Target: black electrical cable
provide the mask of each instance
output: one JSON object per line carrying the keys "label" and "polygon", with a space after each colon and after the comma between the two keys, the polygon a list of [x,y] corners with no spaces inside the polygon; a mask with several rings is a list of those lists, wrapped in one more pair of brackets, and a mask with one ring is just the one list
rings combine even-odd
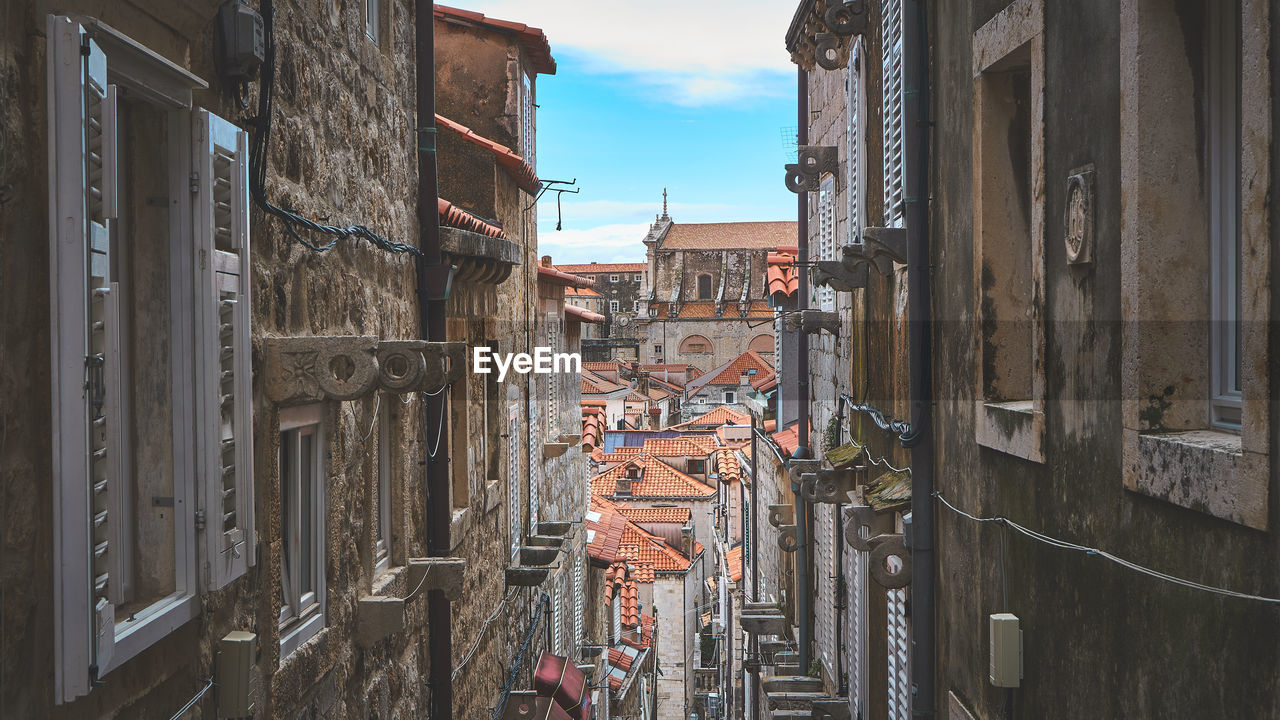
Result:
{"label": "black electrical cable", "polygon": [[[264,59],[261,69],[258,115],[251,121],[253,128],[250,146],[250,191],[255,202],[269,215],[279,219],[287,236],[312,251],[323,252],[333,248],[339,240],[348,238],[363,239],[387,252],[421,254],[417,248],[382,237],[364,225],[335,226],[319,223],[275,205],[267,198],[265,186],[267,173],[270,132],[272,116],[275,66],[275,50],[273,30],[274,9],[272,0],[262,0],[261,9],[264,27]],[[316,233],[330,237],[327,243],[314,243],[303,237],[302,232]]]}

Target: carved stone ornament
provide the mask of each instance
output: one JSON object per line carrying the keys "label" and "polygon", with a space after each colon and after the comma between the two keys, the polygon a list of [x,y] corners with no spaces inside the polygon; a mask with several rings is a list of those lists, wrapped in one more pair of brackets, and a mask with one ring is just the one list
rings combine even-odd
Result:
{"label": "carved stone ornament", "polygon": [[396,393],[423,391],[433,392],[461,378],[465,370],[465,342],[431,343],[415,340],[379,340],[373,336],[310,336],[306,337],[267,337],[263,342],[265,361],[265,389],[268,400],[279,405],[299,405],[328,400],[346,401],[364,397],[378,390]]}
{"label": "carved stone ornament", "polygon": [[1073,170],[1069,176],[1067,187],[1065,246],[1068,263],[1074,265],[1084,265],[1092,262],[1095,218],[1094,201],[1094,169],[1092,164]]}

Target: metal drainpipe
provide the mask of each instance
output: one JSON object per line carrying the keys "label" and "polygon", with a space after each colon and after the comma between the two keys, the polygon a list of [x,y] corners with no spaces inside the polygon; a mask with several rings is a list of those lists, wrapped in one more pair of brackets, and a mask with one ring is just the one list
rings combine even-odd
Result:
{"label": "metal drainpipe", "polygon": [[913,718],[935,718],[935,637],[933,481],[934,464],[932,438],[931,278],[929,234],[929,149],[930,135],[927,15],[925,0],[907,0],[903,3],[904,149],[905,221],[908,249],[908,329],[912,435],[903,439],[903,445],[911,449],[912,491],[912,652]]}
{"label": "metal drainpipe", "polygon": [[[751,433],[751,495],[749,523],[750,555],[751,561],[751,591],[752,602],[759,602],[759,557],[757,553],[758,543],[757,539],[758,529],[756,519],[758,512],[758,465],[760,461],[757,451],[757,422],[753,414]],[[752,670],[749,705],[751,709],[750,718],[756,720],[760,717],[759,688],[759,670]],[[758,634],[752,633],[750,639],[750,653],[753,658],[759,659]],[[780,402],[775,404],[776,409],[780,407]],[[780,415],[780,410],[776,410],[775,415]]]}
{"label": "metal drainpipe", "polygon": [[[439,230],[435,108],[434,3],[418,0],[415,4],[416,93],[418,138],[418,187],[417,210],[419,224],[418,301],[422,336],[430,342],[446,341],[444,299],[428,285],[430,270],[443,264]],[[450,603],[442,590],[432,590],[427,595],[432,716],[440,720],[452,720],[452,689],[450,677],[452,652],[452,623]],[[434,457],[427,457],[428,554],[445,557],[449,552],[451,509],[448,474],[449,444],[441,443]],[[425,401],[425,435],[442,424],[447,393],[441,393],[439,402]]]}
{"label": "metal drainpipe", "polygon": [[[792,483],[795,519],[797,526],[797,587],[798,655],[801,674],[807,674],[811,658],[810,636],[812,623],[810,582],[811,576],[807,503],[803,502],[798,484]],[[807,458],[811,456],[809,448],[809,429],[810,417],[808,337],[804,332],[797,332],[798,349],[797,380],[798,419],[797,426],[798,446],[793,458]],[[808,256],[808,220],[807,193],[802,192],[797,195],[798,253],[798,310],[808,309],[809,284],[807,268]],[[799,145],[808,144],[808,105],[807,72],[799,67],[797,79],[797,141]]]}

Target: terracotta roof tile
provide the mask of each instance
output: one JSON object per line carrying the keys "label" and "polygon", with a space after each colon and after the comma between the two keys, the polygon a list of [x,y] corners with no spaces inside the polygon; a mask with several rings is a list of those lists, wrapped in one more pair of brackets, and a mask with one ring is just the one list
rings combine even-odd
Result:
{"label": "terracotta roof tile", "polygon": [[726,424],[733,424],[737,425],[750,424],[751,418],[747,415],[733,410],[723,405],[705,414],[671,427],[677,429],[695,426],[718,426]]}
{"label": "terracotta roof tile", "polygon": [[631,482],[631,497],[644,498],[690,498],[701,499],[715,495],[715,489],[653,457],[642,455],[607,470],[591,480],[590,489],[592,494],[607,498],[616,497],[618,479],[625,476],[628,468],[642,468],[640,480]]}
{"label": "terracotta roof tile", "polygon": [[[565,295],[568,297],[603,297],[599,292],[591,288],[565,287]],[[563,266],[558,266],[558,268],[563,270]]]}
{"label": "terracotta roof tile", "polygon": [[674,438],[646,438],[641,453],[661,457],[706,457],[716,446],[715,438],[710,435],[691,435]]}
{"label": "terracotta roof tile", "polygon": [[582,407],[582,443],[583,449],[589,452],[599,445],[603,432],[603,426],[605,422],[605,411],[598,407]]}
{"label": "terracotta roof tile", "polygon": [[797,225],[795,221],[774,221],[766,222],[690,223],[673,223],[660,245],[660,249],[728,249],[733,248],[772,249],[795,241],[797,236]]}
{"label": "terracotta roof tile", "polygon": [[437,114],[436,119],[438,124],[460,135],[466,140],[490,151],[494,154],[499,165],[503,167],[522,189],[532,194],[538,192],[541,185],[532,167],[513,151],[497,142],[479,135],[464,125]]}
{"label": "terracotta roof tile", "polygon": [[638,273],[647,271],[648,267],[647,263],[639,262],[637,263],[599,263],[559,265],[560,268],[572,273]]}
{"label": "terracotta roof tile", "polygon": [[777,252],[768,253],[767,288],[770,295],[779,294],[786,296],[791,296],[796,292],[798,285],[798,273],[794,263],[797,258],[794,254],[783,252],[783,247]]}
{"label": "terracotta roof tile", "polygon": [[566,304],[565,309],[566,319],[575,320],[592,324],[599,324],[604,322],[605,316],[590,311],[584,308]]}
{"label": "terracotta roof tile", "polygon": [[720,448],[715,451],[717,473],[718,472],[722,482],[730,483],[735,482],[741,479],[741,467],[736,455],[735,451],[727,448]]}
{"label": "terracotta roof tile", "polygon": [[710,371],[689,384],[686,389],[693,391],[706,385],[739,385],[743,375],[754,369],[756,378],[763,377],[774,373],[774,367],[758,353],[752,350],[748,350],[729,362]]}
{"label": "terracotta roof tile", "polygon": [[734,582],[739,582],[742,578],[742,560],[743,546],[740,544],[728,551],[726,555],[726,560],[728,567],[729,579]]}
{"label": "terracotta roof tile", "polygon": [[438,198],[439,223],[443,226],[456,228],[496,238],[508,239],[503,229],[484,220],[442,198]]}
{"label": "terracotta roof tile", "polygon": [[775,313],[773,308],[766,302],[756,301],[752,301],[750,305],[746,316],[750,318],[773,317]]}
{"label": "terracotta roof tile", "polygon": [[589,287],[594,284],[593,280],[561,271],[553,267],[542,265],[537,266],[538,276],[538,281],[554,285],[574,287]]}
{"label": "terracotta roof tile", "polygon": [[675,506],[676,507],[658,507],[644,508],[618,507],[617,511],[633,523],[687,523],[691,517],[691,508]]}
{"label": "terracotta roof tile", "polygon": [[778,446],[784,456],[790,457],[795,452],[799,445],[798,423],[793,423],[780,432],[774,433],[771,437]]}

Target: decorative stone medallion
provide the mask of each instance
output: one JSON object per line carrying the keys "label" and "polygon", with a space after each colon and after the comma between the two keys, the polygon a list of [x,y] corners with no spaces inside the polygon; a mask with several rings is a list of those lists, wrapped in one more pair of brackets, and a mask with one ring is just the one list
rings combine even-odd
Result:
{"label": "decorative stone medallion", "polygon": [[1082,265],[1092,263],[1095,219],[1094,201],[1094,169],[1091,164],[1071,171],[1068,180],[1067,191],[1065,245],[1068,263],[1074,265]]}

